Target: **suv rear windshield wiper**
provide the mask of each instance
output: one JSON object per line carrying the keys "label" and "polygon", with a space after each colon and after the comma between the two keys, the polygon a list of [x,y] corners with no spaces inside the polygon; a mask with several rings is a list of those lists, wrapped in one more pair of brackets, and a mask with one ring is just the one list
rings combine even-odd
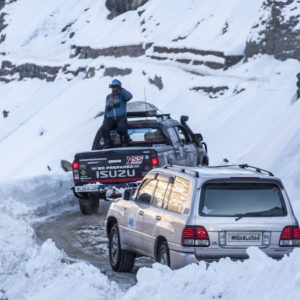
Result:
{"label": "suv rear windshield wiper", "polygon": [[281,207],[276,206],[271,209],[259,212],[251,212],[240,214],[236,214],[233,216],[238,217],[234,220],[237,221],[242,218],[246,216],[278,216],[282,215],[283,211]]}
{"label": "suv rear windshield wiper", "polygon": [[233,216],[238,217],[234,220],[237,221],[242,218],[248,216],[263,216],[262,213],[256,212],[249,212],[247,213],[240,214],[236,214]]}

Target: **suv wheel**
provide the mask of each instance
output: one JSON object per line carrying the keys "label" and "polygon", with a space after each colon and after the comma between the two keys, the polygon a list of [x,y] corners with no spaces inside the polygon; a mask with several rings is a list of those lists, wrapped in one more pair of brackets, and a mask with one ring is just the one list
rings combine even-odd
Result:
{"label": "suv wheel", "polygon": [[170,259],[168,245],[166,241],[164,241],[160,246],[158,251],[158,255],[157,260],[158,262],[164,265],[170,266]]}
{"label": "suv wheel", "polygon": [[134,264],[135,260],[135,253],[130,251],[124,250],[121,248],[120,243],[120,237],[119,233],[118,226],[117,224],[114,224],[109,234],[109,256],[110,264],[111,266],[114,271],[123,272],[130,272]]}

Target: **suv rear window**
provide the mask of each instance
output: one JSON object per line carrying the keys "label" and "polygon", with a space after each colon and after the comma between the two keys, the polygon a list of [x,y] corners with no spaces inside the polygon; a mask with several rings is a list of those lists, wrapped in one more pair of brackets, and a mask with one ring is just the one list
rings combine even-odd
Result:
{"label": "suv rear window", "polygon": [[271,216],[283,216],[287,215],[285,203],[280,189],[276,184],[262,183],[207,183],[202,188],[200,206],[200,215],[207,216],[220,216],[231,217],[235,216],[239,217],[248,216],[262,217]]}

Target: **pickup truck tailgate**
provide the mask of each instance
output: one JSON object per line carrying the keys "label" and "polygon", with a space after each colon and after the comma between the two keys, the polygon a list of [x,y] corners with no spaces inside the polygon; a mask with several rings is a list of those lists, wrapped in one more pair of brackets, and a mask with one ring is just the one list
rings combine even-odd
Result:
{"label": "pickup truck tailgate", "polygon": [[94,183],[98,182],[101,183],[112,183],[131,182],[141,180],[151,168],[158,166],[157,153],[154,149],[128,148],[116,148],[112,149],[86,152],[76,154],[73,166],[73,174],[75,183],[79,184]]}

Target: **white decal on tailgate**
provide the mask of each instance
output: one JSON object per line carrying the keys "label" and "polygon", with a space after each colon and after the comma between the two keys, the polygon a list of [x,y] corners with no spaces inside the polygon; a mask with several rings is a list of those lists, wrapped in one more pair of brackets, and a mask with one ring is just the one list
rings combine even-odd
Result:
{"label": "white decal on tailgate", "polygon": [[143,161],[143,156],[128,156],[127,159],[127,164],[141,164]]}

